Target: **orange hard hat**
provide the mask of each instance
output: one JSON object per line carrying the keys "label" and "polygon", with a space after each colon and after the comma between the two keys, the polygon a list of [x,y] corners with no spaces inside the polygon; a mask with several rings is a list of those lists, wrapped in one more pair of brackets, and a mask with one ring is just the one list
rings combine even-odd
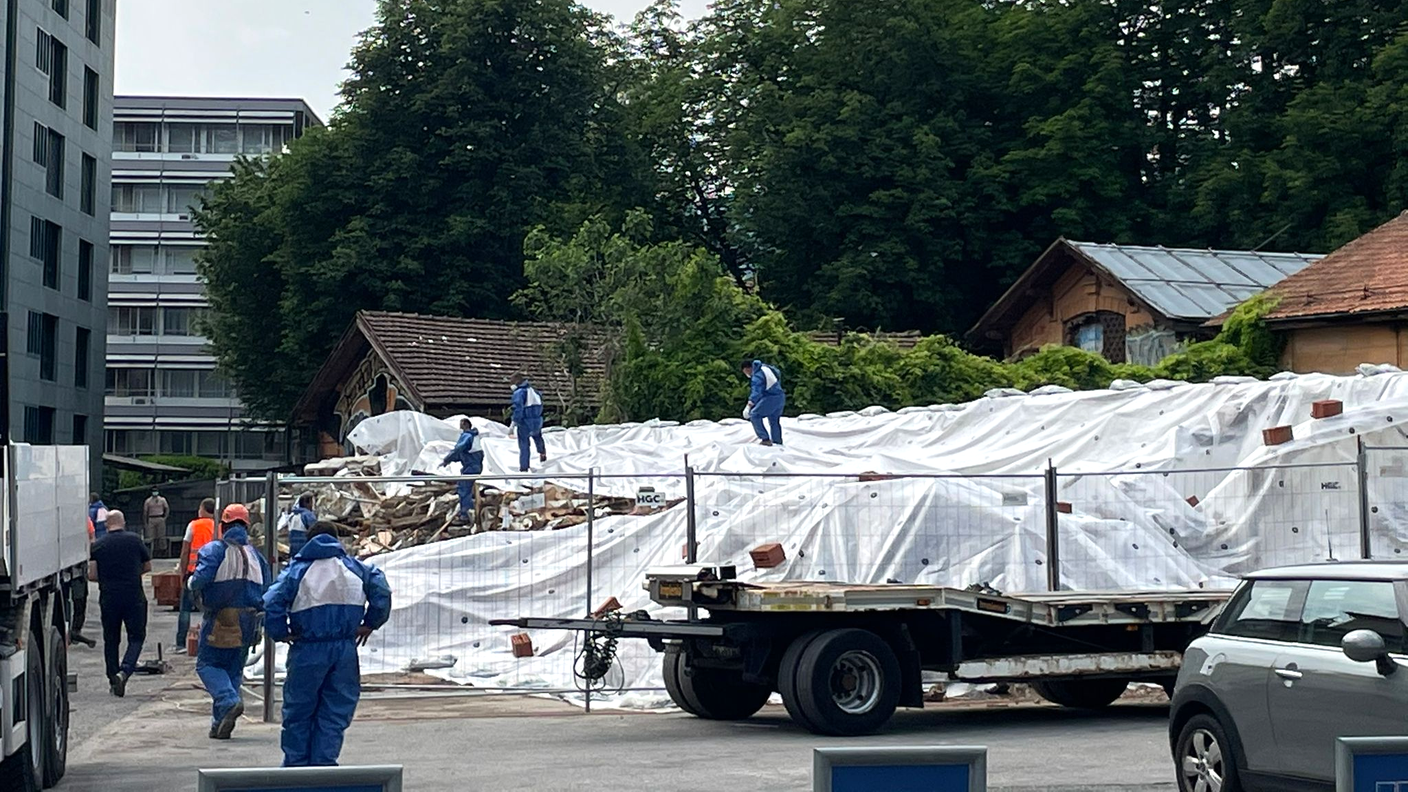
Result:
{"label": "orange hard hat", "polygon": [[242,522],[248,525],[250,517],[249,512],[245,505],[237,503],[226,505],[222,513],[221,520],[222,523]]}

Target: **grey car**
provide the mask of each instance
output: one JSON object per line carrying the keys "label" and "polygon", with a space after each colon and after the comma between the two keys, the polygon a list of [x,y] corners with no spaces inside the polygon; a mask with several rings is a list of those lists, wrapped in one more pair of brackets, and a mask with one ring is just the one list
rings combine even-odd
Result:
{"label": "grey car", "polygon": [[1186,651],[1171,701],[1170,738],[1181,792],[1230,792],[1264,790],[1333,789],[1335,740],[1342,736],[1408,735],[1408,669],[1400,668],[1405,662],[1405,619],[1408,615],[1408,562],[1343,562],[1272,569],[1249,575],[1228,602],[1208,634],[1196,639]]}

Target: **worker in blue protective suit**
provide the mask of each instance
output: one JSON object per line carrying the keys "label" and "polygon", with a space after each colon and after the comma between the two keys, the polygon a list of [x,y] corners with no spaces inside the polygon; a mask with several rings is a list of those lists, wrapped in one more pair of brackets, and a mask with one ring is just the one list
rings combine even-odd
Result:
{"label": "worker in blue protective suit", "polygon": [[313,510],[314,502],[314,493],[306,492],[300,495],[295,505],[290,512],[288,524],[289,553],[290,557],[295,556],[303,546],[307,539],[307,532],[318,520]]}
{"label": "worker in blue protective suit", "polygon": [[[461,466],[461,475],[477,475],[482,473],[484,456],[480,435],[467,417],[460,421],[461,435],[456,445],[444,459],[441,465],[448,465],[454,462],[459,462]],[[460,505],[458,519],[467,524],[473,520],[475,499],[473,481],[459,481],[457,485]]]}
{"label": "worker in blue protective suit", "polygon": [[199,637],[196,671],[212,700],[212,723],[209,736],[213,739],[229,739],[245,706],[239,694],[245,663],[251,649],[259,640],[263,593],[268,589],[272,576],[268,562],[261,553],[249,544],[248,531],[249,513],[242,504],[230,504],[221,515],[222,538],[208,543],[200,549],[196,568],[187,585],[198,597],[204,615]]}
{"label": "worker in blue protective suit", "polygon": [[758,438],[763,446],[783,445],[780,417],[781,419],[786,403],[786,397],[782,387],[780,374],[776,368],[757,360],[745,361],[742,365],[743,374],[751,379],[750,395],[742,416],[751,422]]}
{"label": "worker in blue protective suit", "polygon": [[533,387],[525,374],[516,374],[512,380],[514,388],[512,396],[512,427],[517,433],[519,452],[520,472],[528,472],[530,468],[530,442],[535,443],[539,453],[540,461],[545,463],[547,459],[545,444],[542,434],[544,420],[541,394]]}
{"label": "worker in blue protective suit", "polygon": [[360,695],[360,673],[357,648],[390,618],[391,593],[383,572],[347,555],[332,523],[320,521],[310,530],[308,542],[264,597],[268,633],[276,640],[290,642],[283,700],[283,727],[281,740],[285,767],[337,765],[346,728],[351,724]]}

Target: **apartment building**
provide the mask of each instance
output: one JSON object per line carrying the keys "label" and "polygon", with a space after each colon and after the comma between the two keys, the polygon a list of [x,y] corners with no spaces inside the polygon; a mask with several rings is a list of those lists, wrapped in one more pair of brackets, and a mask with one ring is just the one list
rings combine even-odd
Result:
{"label": "apartment building", "polygon": [[154,454],[194,455],[219,460],[239,471],[261,470],[282,463],[287,453],[284,429],[248,420],[236,393],[216,372],[216,362],[198,328],[199,317],[209,307],[196,271],[196,255],[203,243],[192,220],[192,210],[213,182],[229,177],[236,158],[274,155],[306,130],[322,123],[302,100],[118,96],[114,111],[106,371],[105,450],[127,456]]}
{"label": "apartment building", "polygon": [[100,475],[99,430],[103,420],[102,372],[106,279],[101,263],[107,257],[108,191],[111,146],[114,45],[114,0],[12,0],[0,5],[0,24],[6,33],[0,44],[3,84],[0,165],[0,302],[3,306],[0,417],[4,438],[35,443],[89,444],[94,447],[92,477]]}

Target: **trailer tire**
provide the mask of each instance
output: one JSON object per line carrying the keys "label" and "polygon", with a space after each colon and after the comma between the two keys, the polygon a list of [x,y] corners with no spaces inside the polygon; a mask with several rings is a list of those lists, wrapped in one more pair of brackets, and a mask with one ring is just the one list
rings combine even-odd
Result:
{"label": "trailer tire", "polygon": [[66,774],[70,705],[67,675],[67,646],[62,630],[57,626],[51,626],[50,631],[50,650],[47,664],[47,694],[45,702],[48,738],[44,745],[44,788],[51,788],[57,785]]}
{"label": "trailer tire", "polygon": [[887,642],[874,633],[859,629],[840,629],[826,632],[817,637],[804,649],[798,662],[797,689],[799,704],[810,722],[809,727],[815,733],[836,736],[852,736],[872,733],[886,724],[896,710],[902,691],[902,669],[896,654]]}
{"label": "trailer tire", "polygon": [[801,706],[797,685],[798,672],[801,655],[814,640],[823,633],[819,629],[802,634],[790,643],[780,659],[777,675],[777,691],[782,698],[786,710],[793,721],[807,730],[815,732],[817,728],[810,720]]}
{"label": "trailer tire", "polygon": [[46,716],[46,686],[39,639],[31,629],[26,648],[26,670],[25,674],[27,707],[27,735],[26,744],[12,755],[0,762],[0,789],[17,792],[38,792],[42,789],[44,761],[44,747],[47,743],[48,730]]}
{"label": "trailer tire", "polygon": [[1089,679],[1085,680],[1049,680],[1032,682],[1032,687],[1040,696],[1050,702],[1064,707],[1078,709],[1098,709],[1108,706],[1121,697],[1128,686],[1128,681],[1121,679]]}
{"label": "trailer tire", "polygon": [[747,719],[757,713],[766,703],[772,692],[768,686],[745,682],[740,672],[732,672],[709,668],[687,668],[681,653],[678,675],[681,691],[686,701],[695,707],[697,717],[709,720],[731,721]]}
{"label": "trailer tire", "polygon": [[662,669],[665,687],[672,701],[683,711],[696,717],[700,716],[696,702],[691,702],[684,694],[681,681],[683,670],[683,652],[679,646],[669,646],[663,654]]}
{"label": "trailer tire", "polygon": [[9,790],[16,792],[40,792],[41,787],[35,775],[30,751],[32,747],[28,743],[9,757],[0,761],[0,789]]}

